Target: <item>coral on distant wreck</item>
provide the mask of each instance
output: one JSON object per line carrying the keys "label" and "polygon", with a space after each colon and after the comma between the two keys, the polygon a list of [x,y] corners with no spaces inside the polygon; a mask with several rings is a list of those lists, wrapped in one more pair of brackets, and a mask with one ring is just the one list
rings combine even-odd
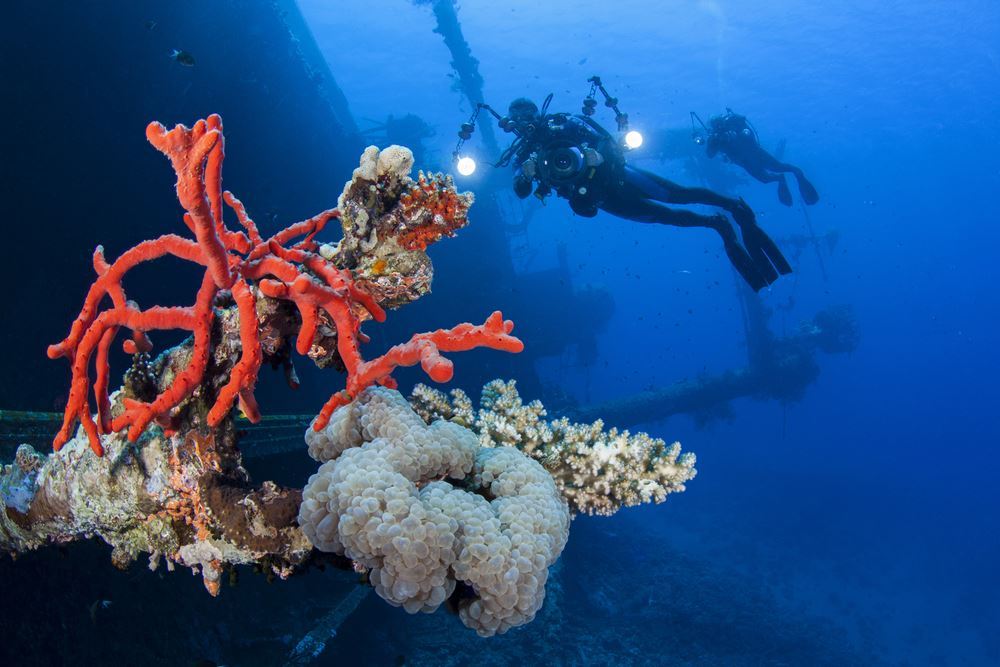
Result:
{"label": "coral on distant wreck", "polygon": [[663,502],[669,493],[684,491],[686,482],[694,477],[696,458],[692,452],[681,454],[679,443],[668,444],[644,433],[633,434],[613,428],[605,432],[603,422],[598,420],[591,424],[575,424],[564,418],[547,422],[545,407],[537,400],[524,405],[513,381],[495,380],[484,386],[479,410],[475,410],[469,397],[459,389],[453,389],[450,396],[419,383],[411,394],[410,401],[417,413],[427,422],[445,419],[475,430],[483,447],[514,447],[538,461],[549,471],[574,513],[610,515],[622,508],[644,503]]}
{"label": "coral on distant wreck", "polygon": [[548,569],[558,557],[567,541],[570,514],[550,475],[539,464],[514,449],[481,447],[475,434],[458,424],[440,420],[427,426],[398,392],[371,386],[352,403],[339,409],[324,429],[306,431],[310,455],[323,463],[306,485],[298,520],[306,534],[319,549],[345,555],[370,571],[371,581],[382,598],[411,612],[431,612],[452,595],[464,624],[486,637],[531,621],[543,602]]}
{"label": "coral on distant wreck", "polygon": [[[49,358],[67,357],[72,363],[72,383],[62,426],[53,443],[56,451],[71,438],[76,421],[82,424],[94,453],[103,454],[100,435],[127,430],[129,440],[135,442],[152,421],[172,431],[179,406],[199,390],[216,392],[204,420],[210,428],[220,424],[236,401],[252,421],[260,417],[253,391],[266,351],[262,343],[275,343],[259,324],[260,301],[268,298],[295,303],[299,320],[296,347],[300,354],[336,355],[347,374],[346,391],[334,393],[320,412],[315,428],[322,428],[331,413],[373,382],[392,386],[391,374],[397,366],[420,363],[432,378],[441,382],[451,377],[451,365],[439,353],[485,346],[517,353],[523,345],[509,333],[514,325],[495,312],[483,326],[466,325],[416,336],[378,358],[365,362],[358,345],[368,340],[360,330],[361,320],[369,316],[381,322],[386,317],[379,297],[358,285],[349,269],[318,254],[315,236],[339,211],[329,210],[263,239],[240,200],[220,187],[224,147],[221,117],[213,115],[189,128],[179,124],[171,131],[154,121],[145,132],[151,144],[169,157],[177,176],[176,193],[186,213],[182,218],[196,240],[168,234],[139,244],[108,264],[100,247],[93,253],[96,278],[66,339],[48,348]],[[110,346],[122,326],[133,331],[123,348],[130,354],[145,354],[152,348],[146,332],[162,329],[182,329],[194,333],[187,365],[153,396],[126,396],[113,408],[108,394]],[[122,280],[133,267],[169,255],[206,267],[194,307],[139,307],[125,297]],[[203,387],[211,352],[216,300],[235,301],[240,321],[240,358],[222,387]],[[354,195],[384,214],[406,220],[422,216],[399,202],[400,192],[350,192],[350,183],[339,203],[354,214],[360,214]],[[399,185],[412,164],[412,156],[402,147],[381,152],[370,147],[360,169],[393,175]],[[232,208],[245,231],[230,231],[223,222],[223,202]],[[96,376],[92,386],[98,415],[92,418],[88,386],[91,361],[95,356]],[[368,236],[366,250],[379,249],[374,232]],[[110,309],[99,310],[106,297],[112,301]],[[409,300],[395,295],[390,306]],[[386,230],[387,239],[401,230]],[[464,221],[464,211],[451,210]],[[370,165],[373,149],[377,161]]]}

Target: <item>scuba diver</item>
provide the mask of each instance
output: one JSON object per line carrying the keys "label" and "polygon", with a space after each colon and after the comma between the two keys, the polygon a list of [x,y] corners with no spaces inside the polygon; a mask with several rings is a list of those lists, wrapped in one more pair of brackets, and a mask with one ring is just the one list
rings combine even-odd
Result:
{"label": "scuba diver", "polygon": [[802,170],[796,166],[780,161],[761,146],[757,133],[746,117],[735,113],[727,107],[726,114],[710,118],[709,127],[705,126],[695,112],[691,112],[692,124],[696,119],[708,135],[706,140],[696,129],[694,133],[696,143],[705,143],[708,158],[712,158],[721,152],[727,160],[741,167],[751,176],[762,183],[778,182],[778,200],[786,206],[792,206],[792,196],[785,177],[785,173],[792,173],[796,178],[800,194],[807,205],[812,205],[818,202],[819,196],[815,188],[806,178]]}
{"label": "scuba diver", "polygon": [[[793,270],[776,245],[756,223],[753,211],[742,199],[732,199],[703,188],[684,187],[658,175],[628,164],[620,140],[590,118],[596,108],[595,91],[599,89],[605,98],[605,105],[614,110],[620,133],[627,131],[627,116],[617,109],[617,100],[609,95],[598,77],[591,77],[591,94],[584,100],[583,115],[546,112],[553,95],[546,99],[541,110],[528,98],[518,98],[511,103],[506,118],[481,102],[469,122],[463,124],[455,154],[459,169],[463,174],[463,162],[474,170],[471,158],[458,158],[462,142],[470,137],[479,110],[486,109],[498,120],[500,128],[517,136],[494,166],[514,165],[513,190],[519,198],[527,198],[532,192],[541,199],[552,193],[566,199],[574,213],[590,218],[602,210],[619,217],[638,222],[713,229],[719,234],[730,262],[751,288],[758,291]],[[723,209],[730,214],[740,228],[742,243],[729,219],[721,212],[710,215],[669,207],[664,204],[703,204]],[[629,131],[625,136],[626,145],[634,148],[641,144],[641,134]]]}

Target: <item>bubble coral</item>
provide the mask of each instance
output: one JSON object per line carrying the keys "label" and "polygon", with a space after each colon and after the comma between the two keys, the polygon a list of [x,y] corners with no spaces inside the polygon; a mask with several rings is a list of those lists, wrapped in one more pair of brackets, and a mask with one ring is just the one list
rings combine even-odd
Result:
{"label": "bubble coral", "polygon": [[427,425],[398,392],[371,386],[356,401],[337,410],[324,430],[306,432],[310,455],[323,463],[305,487],[298,522],[316,548],[345,555],[370,571],[371,581],[381,598],[412,613],[434,611],[463,584],[467,593],[455,597],[462,623],[486,637],[531,621],[543,602],[549,566],[556,561],[568,538],[570,514],[550,475],[540,465],[515,449],[481,448],[475,434],[453,422],[439,421]]}

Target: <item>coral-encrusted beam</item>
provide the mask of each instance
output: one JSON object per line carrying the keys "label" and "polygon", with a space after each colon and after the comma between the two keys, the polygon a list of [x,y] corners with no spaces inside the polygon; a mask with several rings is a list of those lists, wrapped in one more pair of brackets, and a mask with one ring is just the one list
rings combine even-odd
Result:
{"label": "coral-encrusted beam", "polygon": [[[359,315],[366,311],[379,323],[387,315],[374,297],[356,285],[351,274],[315,253],[315,235],[340,213],[334,208],[288,227],[264,241],[241,201],[221,187],[224,144],[221,118],[215,114],[189,128],[179,125],[170,130],[155,122],[147,126],[147,140],[169,158],[177,177],[176,192],[184,211],[183,220],[196,239],[167,235],[138,244],[109,264],[99,246],[93,255],[96,278],[66,339],[47,348],[49,358],[68,357],[72,366],[72,380],[63,424],[53,443],[56,451],[71,438],[74,424],[81,423],[97,456],[103,454],[100,435],[127,429],[128,439],[135,442],[151,422],[169,423],[174,411],[200,387],[213,391],[205,376],[212,350],[213,301],[220,291],[229,290],[237,306],[240,324],[241,355],[204,419],[211,428],[221,423],[236,402],[251,421],[260,417],[253,391],[263,359],[257,313],[257,295],[294,301],[302,319],[295,347],[301,355],[310,352],[323,314],[336,329],[337,349],[348,375],[345,391],[337,393],[326,403],[316,424],[321,429],[334,409],[373,383],[394,385],[391,374],[396,367],[420,364],[432,379],[443,383],[452,377],[452,363],[440,354],[484,347],[518,353],[524,345],[510,334],[514,325],[496,312],[482,325],[463,324],[449,330],[420,334],[373,360],[364,361],[358,345],[369,340],[360,330]],[[149,403],[124,396],[119,414],[113,418],[109,394],[109,349],[122,326],[133,332],[122,348],[129,354],[151,351],[147,331],[179,328],[193,333],[188,365]],[[167,255],[203,266],[206,270],[193,307],[153,307],[143,310],[127,299],[121,281],[132,268]],[[441,196],[407,199],[407,207],[425,206],[444,231],[464,224],[464,208],[444,206]],[[232,209],[245,232],[228,230],[223,219],[223,203]],[[96,421],[92,414],[88,387],[91,360],[97,368],[92,388],[96,405]],[[99,310],[106,296],[112,301],[109,310]],[[421,180],[421,193],[430,186]]]}

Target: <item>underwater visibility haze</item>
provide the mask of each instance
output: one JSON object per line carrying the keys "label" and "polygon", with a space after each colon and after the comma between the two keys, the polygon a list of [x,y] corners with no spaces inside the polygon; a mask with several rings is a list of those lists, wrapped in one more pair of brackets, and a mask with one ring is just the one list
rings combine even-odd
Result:
{"label": "underwater visibility haze", "polygon": [[249,0],[35,3],[13,0],[0,23],[5,252],[0,404],[0,665],[1000,665],[997,330],[1000,167],[1000,6],[987,0],[831,3],[727,0],[527,2]]}

